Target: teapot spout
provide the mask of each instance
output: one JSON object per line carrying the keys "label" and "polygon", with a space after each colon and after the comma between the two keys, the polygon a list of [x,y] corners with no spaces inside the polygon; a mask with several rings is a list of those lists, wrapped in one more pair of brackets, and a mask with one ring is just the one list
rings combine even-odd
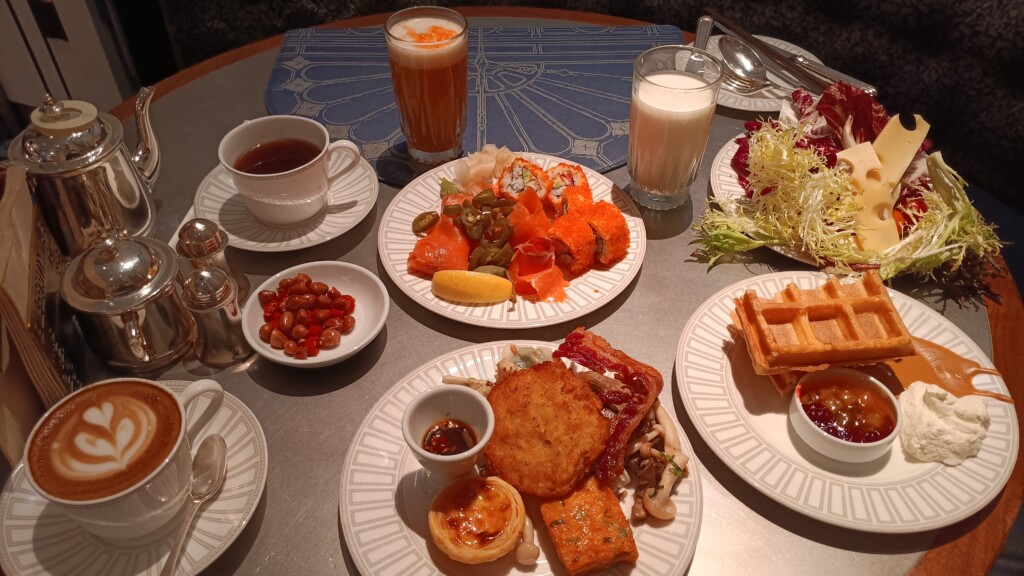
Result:
{"label": "teapot spout", "polygon": [[150,185],[155,184],[160,168],[160,153],[158,143],[153,131],[149,111],[149,106],[155,91],[153,87],[143,87],[140,91],[136,102],[135,111],[136,122],[139,133],[139,142],[132,159],[143,176]]}

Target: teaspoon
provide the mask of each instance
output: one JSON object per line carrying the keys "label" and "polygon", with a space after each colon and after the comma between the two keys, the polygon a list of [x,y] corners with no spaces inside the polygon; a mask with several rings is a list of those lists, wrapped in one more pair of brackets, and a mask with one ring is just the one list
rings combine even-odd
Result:
{"label": "teaspoon", "polygon": [[728,71],[732,72],[739,85],[752,91],[773,87],[783,89],[784,88],[768,79],[766,68],[757,54],[746,44],[740,40],[728,35],[723,35],[720,39],[719,47]]}
{"label": "teaspoon", "polygon": [[214,433],[205,437],[200,444],[194,457],[190,493],[191,502],[182,525],[175,539],[175,543],[160,573],[161,576],[170,576],[174,573],[185,544],[188,531],[201,505],[218,491],[222,485],[226,474],[226,444],[222,436]]}

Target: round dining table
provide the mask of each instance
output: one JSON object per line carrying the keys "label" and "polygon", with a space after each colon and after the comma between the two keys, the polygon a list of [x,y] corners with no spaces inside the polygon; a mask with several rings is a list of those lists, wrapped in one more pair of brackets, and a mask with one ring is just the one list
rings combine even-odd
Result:
{"label": "round dining table", "polygon": [[[254,286],[282,269],[313,260],[339,260],[356,264],[381,276],[392,300],[385,328],[368,347],[340,365],[316,369],[288,368],[256,357],[242,364],[218,372],[186,360],[158,377],[167,380],[192,380],[211,375],[251,410],[265,432],[269,463],[266,487],[258,506],[237,540],[204,572],[210,574],[357,574],[339,518],[339,484],[351,439],[377,399],[403,376],[428,361],[468,345],[500,340],[539,340],[556,343],[581,324],[661,372],[667,382],[659,398],[677,417],[699,463],[703,505],[693,562],[679,570],[701,575],[780,574],[902,574],[925,575],[986,573],[1002,549],[1021,506],[1024,474],[1019,457],[1002,492],[972,516],[943,528],[907,534],[882,534],[836,526],[802,515],[765,496],[730,469],[698,434],[682,402],[674,373],[677,348],[684,325],[702,302],[729,284],[764,273],[812,268],[762,248],[740,263],[722,263],[711,268],[694,257],[692,225],[706,209],[711,156],[737,135],[755,114],[718,107],[705,156],[687,208],[666,212],[642,212],[647,233],[647,253],[640,272],[624,292],[600,309],[576,320],[540,328],[508,330],[470,326],[420,308],[387,278],[378,255],[378,227],[386,208],[400,190],[382,182],[375,210],[365,220],[337,239],[298,251],[263,254],[230,247],[229,260],[249,276]],[[157,237],[169,242],[191,209],[197,187],[217,164],[217,146],[222,136],[244,120],[266,115],[264,92],[282,35],[229,51],[188,68],[158,83],[151,111],[162,154],[162,172],[153,190],[158,214]],[[917,297],[963,330],[993,360],[1014,398],[1024,398],[1024,382],[1013,376],[1024,372],[1018,332],[1024,321],[1019,290],[1007,274],[992,281],[1003,302],[961,306],[935,297]],[[549,8],[459,8],[473,26],[564,26],[571,23],[611,26],[643,24],[617,17]],[[387,15],[381,14],[325,24],[324,28],[356,28],[382,25]],[[618,187],[625,190],[629,177],[624,166],[605,174]],[[130,124],[134,99],[112,111]],[[893,285],[898,290],[914,290],[916,281],[901,280]],[[1013,407],[1020,422],[1021,403]]]}

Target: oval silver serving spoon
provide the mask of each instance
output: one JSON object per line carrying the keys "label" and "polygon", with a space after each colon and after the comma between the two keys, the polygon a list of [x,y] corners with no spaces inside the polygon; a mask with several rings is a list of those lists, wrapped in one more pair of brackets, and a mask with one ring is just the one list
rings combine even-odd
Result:
{"label": "oval silver serving spoon", "polygon": [[185,544],[188,531],[201,505],[218,491],[222,485],[226,474],[226,444],[222,436],[212,433],[202,440],[193,459],[193,467],[190,491],[191,502],[185,518],[176,536],[174,545],[160,573],[161,576],[170,576],[174,573]]}
{"label": "oval silver serving spoon", "polygon": [[728,71],[732,73],[736,82],[733,85],[753,92],[771,87],[785,89],[785,88],[768,79],[766,68],[756,52],[741,40],[728,35],[724,35],[720,38],[719,47]]}

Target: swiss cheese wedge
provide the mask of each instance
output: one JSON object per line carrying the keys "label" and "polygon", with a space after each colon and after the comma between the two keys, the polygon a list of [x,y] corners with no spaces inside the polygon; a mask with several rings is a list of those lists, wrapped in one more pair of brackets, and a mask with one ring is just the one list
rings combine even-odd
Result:
{"label": "swiss cheese wedge", "polygon": [[911,131],[904,127],[897,116],[891,118],[873,143],[861,143],[836,154],[837,161],[846,165],[851,170],[851,181],[856,190],[861,210],[858,216],[857,241],[860,249],[882,251],[899,242],[899,231],[891,214],[899,195],[900,181],[927,135],[930,125],[919,116],[915,115],[915,127]]}

